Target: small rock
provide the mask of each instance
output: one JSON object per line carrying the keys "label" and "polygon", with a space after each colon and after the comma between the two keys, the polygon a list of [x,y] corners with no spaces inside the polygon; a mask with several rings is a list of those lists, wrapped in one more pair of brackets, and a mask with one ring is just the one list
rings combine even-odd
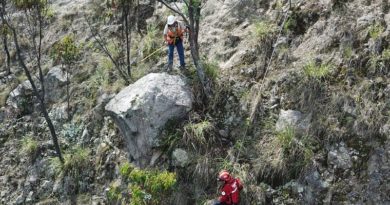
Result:
{"label": "small rock", "polygon": [[54,184],[53,189],[53,193],[59,193],[62,186],[62,181],[58,179],[57,179]]}
{"label": "small rock", "polygon": [[24,194],[20,194],[17,198],[16,197],[15,204],[23,204],[25,200],[24,196],[22,195]]}
{"label": "small rock", "polygon": [[31,203],[33,200],[33,196],[34,192],[32,191],[30,191],[26,199],[26,203]]}
{"label": "small rock", "polygon": [[219,130],[219,134],[224,137],[226,137],[224,138],[228,137],[228,135],[229,135],[227,130]]}
{"label": "small rock", "polygon": [[310,124],[309,125],[308,119],[304,119],[302,113],[298,111],[292,110],[281,110],[279,116],[279,118],[276,124],[276,131],[282,131],[288,128],[289,127],[293,128],[297,131],[304,131],[308,129]]}
{"label": "small rock", "polygon": [[189,162],[189,158],[187,152],[185,150],[178,148],[179,149],[175,149],[172,154],[173,164],[176,166],[185,167]]}
{"label": "small rock", "polygon": [[340,143],[331,149],[328,154],[328,163],[332,165],[336,168],[339,168],[344,170],[349,169],[352,167],[352,162],[350,154],[347,149],[345,144],[344,143]]}

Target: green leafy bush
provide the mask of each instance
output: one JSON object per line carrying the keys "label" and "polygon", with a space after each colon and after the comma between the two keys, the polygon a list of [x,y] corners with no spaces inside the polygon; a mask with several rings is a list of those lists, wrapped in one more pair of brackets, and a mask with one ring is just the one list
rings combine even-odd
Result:
{"label": "green leafy bush", "polygon": [[138,184],[144,184],[146,180],[149,175],[149,172],[139,169],[134,169],[130,172],[129,177],[128,175],[130,181]]}
{"label": "green leafy bush", "polygon": [[134,168],[130,163],[127,162],[123,164],[120,168],[120,172],[121,176],[127,178]]}
{"label": "green leafy bush", "polygon": [[369,36],[375,40],[379,38],[385,30],[385,28],[379,23],[375,23],[375,24],[371,26],[368,28]]}
{"label": "green leafy bush", "polygon": [[383,50],[381,55],[383,60],[390,60],[390,48],[386,48],[388,49]]}
{"label": "green leafy bush", "polygon": [[156,194],[160,192],[165,192],[172,188],[175,185],[176,181],[176,174],[165,171],[158,173],[152,175],[146,180],[145,185],[149,190],[150,188],[150,192]]}
{"label": "green leafy bush", "polygon": [[80,55],[80,48],[77,46],[73,36],[71,35],[67,35],[63,38],[52,47],[51,53],[51,57],[52,57],[54,61],[59,61],[63,63],[64,64],[70,64],[74,62],[75,61],[77,61]]}
{"label": "green leafy bush", "polygon": [[121,191],[119,186],[111,185],[110,186],[107,193],[107,197],[109,201],[118,201],[122,199],[122,196]]}
{"label": "green leafy bush", "polygon": [[[154,205],[161,204],[162,201],[164,201],[174,188],[176,184],[176,174],[167,171],[149,170],[142,170],[138,168],[133,168],[132,164],[126,163],[120,167],[120,172],[123,177],[129,182],[127,192],[129,192],[129,199],[124,199],[130,202],[131,205],[144,205],[142,204]],[[108,200],[115,203],[122,199],[121,190],[118,190],[119,187],[111,186],[107,196]]]}

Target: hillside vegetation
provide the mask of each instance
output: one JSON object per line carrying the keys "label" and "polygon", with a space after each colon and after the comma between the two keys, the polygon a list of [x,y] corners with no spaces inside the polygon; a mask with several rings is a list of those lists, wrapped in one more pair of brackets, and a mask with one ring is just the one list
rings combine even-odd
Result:
{"label": "hillside vegetation", "polygon": [[[225,168],[244,183],[240,204],[390,204],[390,15],[390,3],[386,0],[294,0],[290,2],[286,0],[217,0],[195,1],[195,6],[201,4],[201,15],[196,18],[199,22],[199,65],[195,65],[187,36],[184,45],[188,72],[176,69],[165,76],[165,83],[180,82],[184,90],[175,90],[164,93],[190,96],[185,91],[191,92],[192,108],[187,101],[172,105],[172,110],[187,109],[184,118],[169,120],[155,132],[159,119],[137,118],[133,121],[151,129],[124,132],[122,128],[128,121],[113,117],[106,106],[129,88],[143,82],[153,83],[153,73],[166,73],[167,49],[163,41],[163,30],[169,15],[181,17],[159,1],[151,0],[50,0],[46,1],[2,0],[1,11],[0,102],[0,204],[107,204],[158,205],[210,204],[218,195],[217,173]],[[144,105],[142,96],[137,94],[130,103],[134,108],[133,117],[142,110],[155,111],[157,116],[169,114]],[[188,17],[188,6],[181,1],[163,1]],[[156,90],[152,102],[164,102],[163,90]],[[141,161],[145,143],[154,144],[147,153],[148,161]],[[207,82],[198,77],[200,66],[207,77]],[[139,140],[129,141],[129,136],[147,136]],[[151,86],[144,84],[137,91],[147,90]],[[58,139],[58,150],[53,135],[53,129]],[[147,137],[153,134],[157,136],[151,140]],[[207,94],[206,83],[212,93]],[[175,52],[175,65],[179,61]]]}

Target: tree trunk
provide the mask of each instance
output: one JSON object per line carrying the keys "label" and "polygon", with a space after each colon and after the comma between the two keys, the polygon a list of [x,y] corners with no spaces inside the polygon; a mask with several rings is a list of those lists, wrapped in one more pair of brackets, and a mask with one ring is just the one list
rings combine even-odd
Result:
{"label": "tree trunk", "polygon": [[203,87],[203,90],[206,96],[207,100],[210,99],[211,95],[211,89],[207,79],[207,77],[204,72],[204,69],[199,56],[198,40],[199,24],[199,18],[195,18],[198,13],[200,14],[200,8],[194,8],[194,5],[193,0],[189,1],[188,11],[189,15],[190,31],[189,39],[190,43],[190,47],[191,53],[195,67],[196,67],[197,73]]}
{"label": "tree trunk", "polygon": [[67,100],[67,116],[69,122],[71,118],[70,113],[70,98],[69,89],[70,85],[69,76],[70,66],[68,63],[67,67],[66,72],[65,70],[67,82],[66,84]]}
{"label": "tree trunk", "polygon": [[125,5],[123,5],[124,19],[125,23],[125,27],[126,51],[126,63],[128,75],[131,76],[131,72],[130,55],[130,49],[129,32],[130,27],[129,24],[129,17],[130,3],[125,3]]}
{"label": "tree trunk", "polygon": [[4,34],[3,36],[3,40],[4,50],[6,54],[6,64],[7,74],[10,74],[11,72],[11,68],[9,67],[11,67],[10,63],[11,65],[10,60],[11,58],[10,57],[9,48],[8,50],[7,34]]}
{"label": "tree trunk", "polygon": [[[26,65],[21,54],[21,50],[18,41],[17,34],[15,28],[12,28],[7,22],[7,26],[11,29],[18,59],[20,65],[23,69],[33,89],[33,92],[39,101],[39,103],[41,110],[48,125],[52,138],[53,143],[58,157],[62,163],[64,162],[58,142],[58,139],[52,122],[49,116],[44,102],[32,78],[31,74]],[[4,16],[1,16],[1,17],[4,23],[5,21]]]}
{"label": "tree trunk", "polygon": [[41,9],[39,5],[37,9],[38,14],[39,28],[39,38],[37,53],[37,64],[39,71],[39,75],[42,91],[42,99],[44,102],[45,95],[44,78],[44,77],[41,65],[41,56],[42,38],[42,30],[43,18],[41,13]]}

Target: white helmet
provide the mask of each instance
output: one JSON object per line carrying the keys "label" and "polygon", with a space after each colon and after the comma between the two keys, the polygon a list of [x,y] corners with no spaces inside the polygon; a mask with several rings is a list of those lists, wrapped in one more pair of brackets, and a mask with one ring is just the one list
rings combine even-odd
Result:
{"label": "white helmet", "polygon": [[173,15],[169,15],[171,16],[168,16],[167,23],[168,25],[172,25],[176,20],[174,16]]}

